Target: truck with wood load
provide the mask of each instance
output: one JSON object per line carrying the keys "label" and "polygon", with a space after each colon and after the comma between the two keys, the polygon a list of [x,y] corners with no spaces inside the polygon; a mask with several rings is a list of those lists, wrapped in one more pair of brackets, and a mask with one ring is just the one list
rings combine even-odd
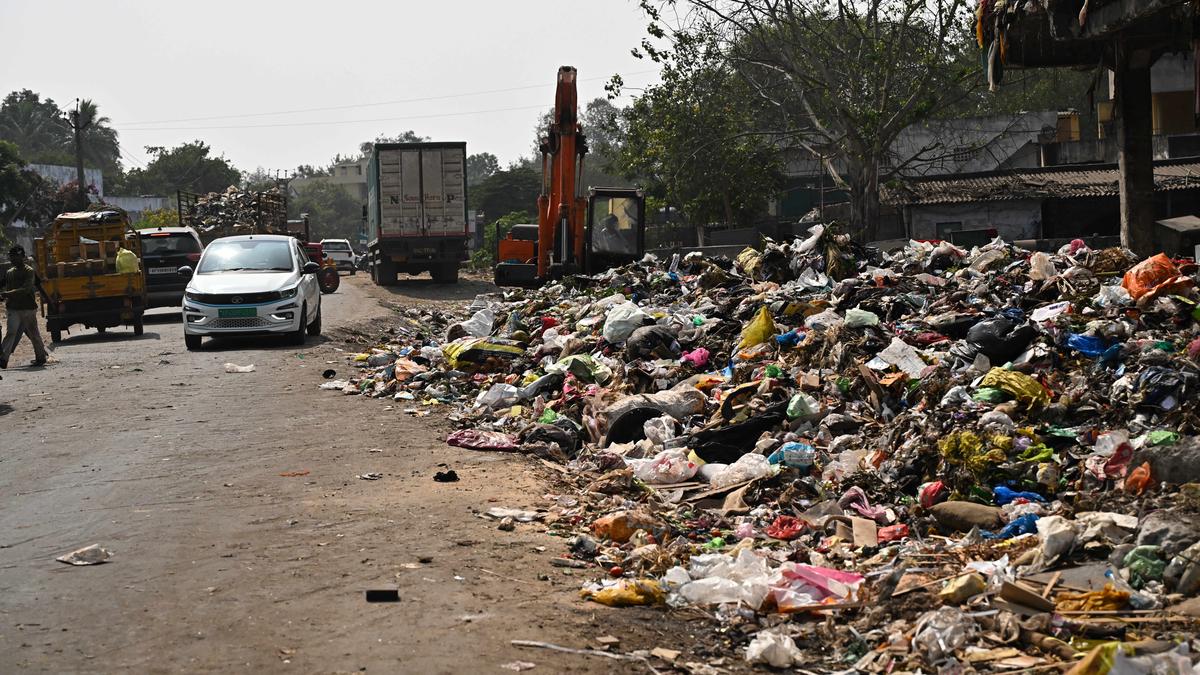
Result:
{"label": "truck with wood load", "polygon": [[467,259],[468,232],[465,142],[421,142],[417,143],[378,143],[374,145],[368,165],[366,218],[368,222],[367,260],[372,279],[379,286],[390,286],[397,282],[398,273],[417,274],[428,271],[435,282],[452,283],[457,282],[460,263]]}
{"label": "truck with wood load", "polygon": [[142,252],[140,239],[130,226],[127,215],[119,209],[101,208],[97,210],[60,214],[42,237],[34,240],[35,271],[42,284],[44,312],[52,342],[61,342],[63,331],[78,323],[103,333],[107,328],[131,324],[134,335],[143,335],[143,318],[146,305],[145,279],[139,264]]}

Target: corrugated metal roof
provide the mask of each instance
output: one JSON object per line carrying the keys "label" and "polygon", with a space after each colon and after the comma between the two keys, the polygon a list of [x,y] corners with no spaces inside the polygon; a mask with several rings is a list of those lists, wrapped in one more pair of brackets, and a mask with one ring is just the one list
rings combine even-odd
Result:
{"label": "corrugated metal roof", "polygon": [[[1026,199],[1117,196],[1119,180],[1117,168],[1113,165],[1043,168],[910,180],[896,187],[884,188],[881,195],[883,203],[895,206],[962,203]],[[1154,165],[1155,191],[1165,191],[1200,188],[1200,160]]]}

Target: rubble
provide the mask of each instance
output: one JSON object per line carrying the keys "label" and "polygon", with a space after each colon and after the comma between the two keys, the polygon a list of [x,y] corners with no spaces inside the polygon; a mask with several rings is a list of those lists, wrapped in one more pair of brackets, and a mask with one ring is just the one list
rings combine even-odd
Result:
{"label": "rubble", "polygon": [[561,561],[593,572],[580,594],[602,604],[690,607],[711,617],[751,663],[863,672],[988,672],[1065,667],[1100,648],[1096,663],[1192,663],[1191,651],[1157,652],[1151,657],[1125,644],[1192,639],[1197,622],[1166,609],[1200,592],[1197,386],[1200,354],[1195,264],[1156,257],[1142,262],[1120,249],[1092,250],[1077,241],[1054,253],[1031,253],[998,240],[972,250],[915,242],[889,254],[859,246],[832,228],[817,227],[804,239],[744,250],[735,261],[692,254],[663,261],[652,258],[594,276],[563,279],[544,289],[482,295],[460,313],[407,308],[380,344],[350,358],[361,370],[351,379],[319,385],[350,394],[451,406],[451,444],[474,450],[526,453],[559,467],[571,495],[549,495],[536,513],[549,530],[572,542]]}

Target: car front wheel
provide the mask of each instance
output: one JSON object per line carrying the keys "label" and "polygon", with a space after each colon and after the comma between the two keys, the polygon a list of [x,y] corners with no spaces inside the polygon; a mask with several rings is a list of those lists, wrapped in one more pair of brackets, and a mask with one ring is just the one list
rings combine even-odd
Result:
{"label": "car front wheel", "polygon": [[202,339],[203,339],[201,335],[195,335],[185,334],[185,345],[188,351],[195,351],[201,348]]}
{"label": "car front wheel", "polygon": [[319,336],[321,332],[322,322],[321,308],[318,305],[318,310],[315,319],[307,327],[307,335],[312,336]]}
{"label": "car front wheel", "polygon": [[289,343],[296,345],[304,345],[306,338],[307,324],[307,307],[305,304],[301,309],[297,329],[289,335]]}

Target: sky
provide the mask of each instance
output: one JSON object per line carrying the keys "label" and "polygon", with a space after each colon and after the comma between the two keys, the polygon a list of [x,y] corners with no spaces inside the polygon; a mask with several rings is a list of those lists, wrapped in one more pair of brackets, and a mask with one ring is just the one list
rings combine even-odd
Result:
{"label": "sky", "polygon": [[[203,2],[107,0],[103,2],[0,0],[6,58],[0,60],[0,94],[27,87],[67,108],[77,98],[91,98],[120,134],[125,168],[140,167],[150,160],[144,146],[173,146],[199,138],[242,170],[290,171],[300,164],[325,165],[334,155],[356,153],[359,142],[411,130],[435,140],[466,141],[469,153],[491,152],[505,165],[532,151],[538,114],[553,106],[557,67],[570,64],[579,70],[579,101],[605,96],[604,83],[619,72],[630,90],[657,80],[655,64],[630,54],[645,34],[646,20],[634,0],[388,0],[291,0],[287,2],[210,0]],[[627,104],[631,91],[615,103]]]}

